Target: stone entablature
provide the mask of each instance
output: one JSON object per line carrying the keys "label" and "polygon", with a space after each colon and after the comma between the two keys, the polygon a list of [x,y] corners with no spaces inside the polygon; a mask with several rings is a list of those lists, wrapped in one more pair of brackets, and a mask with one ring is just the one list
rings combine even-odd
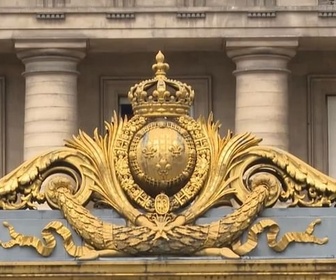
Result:
{"label": "stone entablature", "polygon": [[[127,31],[127,39],[174,39],[189,38],[202,40],[224,38],[245,38],[284,37],[329,38],[334,36],[336,5],[319,5],[318,0],[304,0],[300,1],[274,0],[215,1],[203,0],[138,1],[134,0],[122,1],[118,0],[110,1],[74,1],[41,0],[31,1],[23,0],[15,7],[12,1],[0,1],[0,9],[0,40],[6,40],[30,38],[67,38],[107,40],[118,38],[124,38]],[[12,45],[7,47],[0,43],[0,52],[10,52]],[[216,45],[221,46],[226,44],[224,42],[217,44],[212,41],[208,43],[208,47]],[[300,41],[300,48],[306,49],[306,46],[311,49],[311,42],[306,43],[305,47]],[[102,51],[115,51],[109,46]],[[90,44],[92,51],[98,44]]]}
{"label": "stone entablature", "polygon": [[[287,37],[306,38],[306,41],[299,43],[301,50],[333,50],[335,41],[334,34],[335,21],[334,16],[336,9],[314,6],[308,7],[275,7],[271,8],[249,7],[234,8],[222,7],[191,7],[186,10],[176,7],[109,8],[105,7],[61,8],[2,8],[0,12],[2,20],[0,22],[0,52],[11,52],[13,48],[12,39],[61,39],[70,38],[90,40],[90,51],[118,51],[128,49],[130,44],[120,46],[120,40],[116,42],[115,39],[137,39],[131,45],[139,50],[136,45],[139,41],[148,39],[155,40],[170,39],[173,45],[170,49],[170,43],[165,43],[167,49],[178,50],[189,48],[200,50],[222,50],[227,38],[242,38]],[[182,41],[192,39],[198,42],[190,42]],[[145,43],[147,52],[151,46]]]}
{"label": "stone entablature", "polygon": [[34,0],[36,1],[28,0],[22,0],[14,2],[10,0],[5,0],[0,2],[0,7],[17,7],[17,6],[33,8],[35,7],[50,8],[59,8],[98,7],[176,7],[244,7],[263,6],[267,7],[276,6],[307,6],[328,5],[333,4],[333,1],[305,0],[145,0],[147,1],[139,0],[108,0],[104,1],[100,0],[96,1],[86,0]]}

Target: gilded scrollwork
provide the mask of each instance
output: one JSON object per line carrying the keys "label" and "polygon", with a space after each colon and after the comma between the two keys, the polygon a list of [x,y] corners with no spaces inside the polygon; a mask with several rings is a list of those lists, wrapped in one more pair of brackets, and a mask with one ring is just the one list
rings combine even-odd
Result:
{"label": "gilded scrollwork", "polygon": [[[325,206],[330,206],[336,201],[336,181],[315,169],[294,156],[284,151],[275,148],[271,148],[260,146],[254,146],[240,154],[240,163],[235,166],[232,171],[232,176],[239,176],[239,180],[236,181],[234,187],[238,189],[237,196],[238,200],[243,201],[250,191],[245,187],[248,186],[247,178],[256,173],[264,171],[268,173],[274,174],[278,181],[278,183],[272,193],[266,205],[271,206],[277,201],[285,202],[290,206],[318,207]],[[247,172],[242,172],[243,169]]]}
{"label": "gilded scrollwork", "polygon": [[[58,221],[51,221],[42,231],[43,240],[16,232],[10,221],[3,224],[8,228],[11,239],[7,242],[0,242],[3,249],[15,246],[33,246],[41,256],[51,255],[56,245],[55,232],[62,237],[65,250],[72,256],[84,259],[92,259],[102,256],[137,255],[215,255],[234,258],[248,254],[258,245],[258,235],[266,230],[268,246],[276,251],[282,251],[292,242],[312,243],[322,245],[329,239],[316,237],[312,232],[320,220],[313,221],[304,232],[287,232],[277,241],[280,226],[274,220],[258,218],[264,209],[280,202],[295,206],[329,206],[336,201],[336,181],[323,174],[286,152],[272,148],[259,146],[260,139],[248,133],[235,135],[229,131],[224,138],[219,135],[219,122],[214,122],[212,114],[207,120],[202,117],[196,120],[188,115],[195,94],[189,85],[165,77],[169,66],[160,52],[153,67],[156,77],[139,83],[130,89],[129,98],[133,107],[134,115],[130,120],[118,118],[115,114],[111,123],[106,123],[106,134],[101,136],[96,129],[92,138],[82,131],[61,149],[40,156],[25,163],[0,180],[0,208],[5,209],[35,208],[35,203],[47,202],[53,208],[59,209],[69,224],[85,242],[86,246],[78,246],[73,242],[71,231]],[[128,222],[123,226],[108,223],[93,215],[85,206],[90,199],[115,209]],[[219,205],[230,205],[234,199],[240,205],[231,213],[209,224],[198,224],[197,219],[210,209]],[[243,241],[244,232],[248,238]]]}

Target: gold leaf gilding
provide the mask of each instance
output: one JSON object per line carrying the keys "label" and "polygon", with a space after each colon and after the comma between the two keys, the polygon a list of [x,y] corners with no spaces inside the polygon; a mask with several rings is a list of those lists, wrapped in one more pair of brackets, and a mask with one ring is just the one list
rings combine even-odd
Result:
{"label": "gold leaf gilding", "polygon": [[[83,259],[94,259],[101,256],[140,255],[215,255],[231,258],[236,258],[249,253],[258,245],[258,234],[266,230],[268,246],[276,251],[283,251],[292,242],[326,244],[327,238],[314,237],[313,230],[319,220],[313,221],[304,232],[287,232],[277,241],[279,226],[275,221],[268,219],[256,219],[266,207],[271,207],[276,203],[287,203],[293,206],[304,206],[315,207],[332,205],[336,198],[336,181],[314,169],[289,153],[276,149],[257,145],[261,141],[249,133],[234,135],[229,131],[223,139],[218,133],[219,123],[214,121],[211,114],[207,121],[202,117],[197,120],[188,115],[195,94],[192,88],[184,83],[167,78],[168,64],[164,62],[163,54],[159,53],[153,66],[155,78],[141,82],[130,89],[129,96],[135,114],[130,120],[118,118],[115,113],[111,123],[106,123],[106,134],[101,137],[96,129],[92,138],[82,131],[61,149],[41,155],[23,164],[0,180],[0,208],[5,209],[18,209],[33,208],[36,203],[48,202],[51,207],[59,209],[69,224],[85,242],[85,246],[75,246],[70,230],[57,221],[51,222],[42,229],[42,240],[16,232],[13,226],[7,221],[4,225],[8,228],[11,239],[0,244],[4,249],[16,246],[32,246],[41,256],[50,256],[56,245],[55,232],[63,238],[63,246],[69,255]],[[127,226],[121,226],[105,222],[91,213],[85,206],[90,200],[97,201],[114,209],[127,220]],[[240,205],[231,213],[210,224],[197,224],[196,220],[212,207],[229,204],[233,199]],[[41,185],[50,175],[54,175],[42,191]],[[247,232],[247,239],[242,243],[242,235]]]}

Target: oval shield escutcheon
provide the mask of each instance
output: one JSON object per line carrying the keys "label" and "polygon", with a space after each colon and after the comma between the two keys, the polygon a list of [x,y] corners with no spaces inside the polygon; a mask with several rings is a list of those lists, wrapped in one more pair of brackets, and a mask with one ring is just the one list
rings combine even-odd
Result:
{"label": "oval shield escutcheon", "polygon": [[162,215],[167,214],[170,208],[170,202],[169,198],[166,194],[162,193],[159,193],[155,198],[155,210],[158,214]]}

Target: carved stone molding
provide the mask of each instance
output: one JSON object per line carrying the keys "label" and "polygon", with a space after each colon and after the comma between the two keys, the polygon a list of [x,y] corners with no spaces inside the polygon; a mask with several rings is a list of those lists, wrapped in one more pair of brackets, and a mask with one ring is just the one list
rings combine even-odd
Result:
{"label": "carved stone molding", "polygon": [[180,12],[182,13],[177,13],[177,18],[186,19],[193,19],[193,18],[195,19],[204,18],[206,17],[206,13],[204,12]]}
{"label": "carved stone molding", "polygon": [[42,20],[64,20],[65,18],[65,13],[37,13],[36,16],[37,19]]}
{"label": "carved stone molding", "polygon": [[[213,259],[209,260],[199,259],[189,260],[183,259],[169,259],[164,261],[148,259],[126,261],[122,259],[117,261],[113,261],[107,260],[102,262],[96,261],[77,263],[79,262],[47,262],[43,261],[19,264],[16,262],[9,262],[1,266],[3,276],[2,279],[19,279],[51,279],[59,277],[63,280],[72,280],[76,274],[76,279],[87,279],[87,275],[92,275],[92,279],[107,280],[114,278],[124,280],[152,279],[159,280],[209,280],[213,279],[250,280],[264,279],[271,280],[280,280],[297,279],[314,280],[318,279],[333,280],[336,272],[335,258],[314,260],[302,259],[293,259],[289,260],[285,259],[253,260],[247,259],[243,261]],[[10,275],[8,278],[4,275]]]}
{"label": "carved stone molding", "polygon": [[308,88],[308,153],[308,163],[323,172],[327,173],[329,168],[328,163],[328,128],[327,105],[326,100],[327,96],[335,96],[336,92],[334,91],[336,84],[336,75],[310,75],[307,80]]}
{"label": "carved stone molding", "polygon": [[[336,272],[334,259],[311,260],[299,259],[284,260],[280,259],[266,260],[251,260],[247,259],[243,261],[237,260],[232,261],[215,259],[209,260],[199,259],[187,260],[183,259],[161,261],[157,260],[136,259],[131,261],[118,260],[117,262],[108,260],[101,262],[84,262],[79,265],[77,261],[71,262],[36,262],[32,265],[27,263],[19,264],[15,262],[7,263],[1,266],[2,274],[15,276],[15,279],[26,279],[30,278],[39,279],[45,279],[49,277],[53,279],[71,280],[76,274],[76,279],[87,279],[87,274],[92,275],[93,279],[105,280],[113,278],[125,280],[148,279],[167,280],[165,279],[178,280],[201,280],[210,279],[253,280],[263,278],[269,280],[278,280],[301,279],[312,280],[321,279],[332,280]],[[148,274],[153,275],[148,277]]]}
{"label": "carved stone molding", "polygon": [[107,19],[122,20],[135,19],[135,13],[107,13],[106,16]]}
{"label": "carved stone molding", "polygon": [[276,12],[274,11],[250,11],[252,12],[248,12],[247,16],[250,18],[275,18],[276,16]]}
{"label": "carved stone molding", "polygon": [[336,11],[320,11],[319,13],[318,11],[318,16],[322,18],[325,18],[336,17]]}

